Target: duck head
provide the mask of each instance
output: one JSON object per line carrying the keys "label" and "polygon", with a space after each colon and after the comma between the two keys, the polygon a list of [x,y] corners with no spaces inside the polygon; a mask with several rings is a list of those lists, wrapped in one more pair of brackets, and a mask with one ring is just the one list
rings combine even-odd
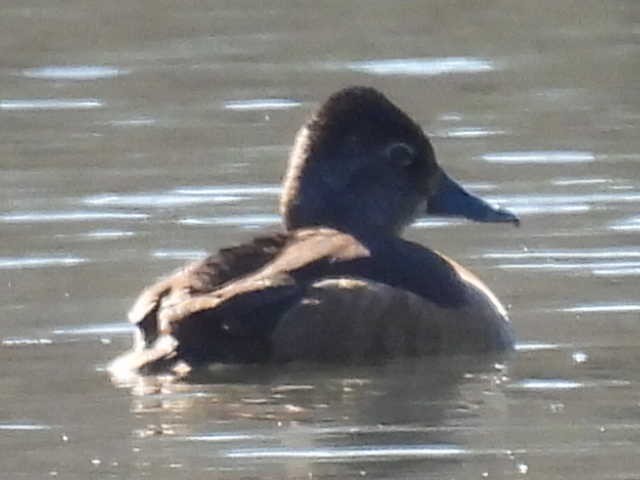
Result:
{"label": "duck head", "polygon": [[406,114],[375,89],[366,87],[350,87],[333,94],[311,117],[298,133],[289,160],[281,202],[281,212],[288,229],[315,226],[327,226],[355,234],[397,234],[418,215],[427,214],[461,216],[475,221],[519,223],[518,217],[508,211],[495,208],[466,190],[446,174],[437,163],[432,145],[420,127]]}

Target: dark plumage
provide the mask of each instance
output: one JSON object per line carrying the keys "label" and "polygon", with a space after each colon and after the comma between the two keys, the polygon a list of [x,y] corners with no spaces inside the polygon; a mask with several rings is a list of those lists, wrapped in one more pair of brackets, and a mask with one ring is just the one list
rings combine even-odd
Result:
{"label": "dark plumage", "polygon": [[333,94],[299,131],[290,158],[281,201],[281,211],[287,231],[254,239],[251,243],[218,251],[217,255],[192,264],[144,290],[129,313],[129,320],[139,327],[133,350],[112,363],[112,370],[165,368],[181,360],[189,364],[204,362],[252,362],[302,360],[339,361],[361,361],[395,356],[437,353],[501,351],[512,347],[513,337],[506,313],[494,295],[474,275],[444,256],[397,236],[419,213],[462,215],[478,221],[519,222],[509,211],[497,210],[464,190],[437,166],[433,148],[419,126],[375,89],[354,86]]}

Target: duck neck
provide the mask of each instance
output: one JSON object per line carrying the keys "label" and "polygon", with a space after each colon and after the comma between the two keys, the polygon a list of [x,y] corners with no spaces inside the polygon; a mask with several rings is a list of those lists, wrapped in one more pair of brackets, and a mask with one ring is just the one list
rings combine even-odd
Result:
{"label": "duck neck", "polygon": [[352,208],[344,208],[324,203],[320,204],[307,201],[289,205],[291,208],[283,212],[283,216],[286,228],[291,230],[314,227],[329,227],[347,233],[361,240],[368,239],[392,237],[398,236],[402,231],[404,224],[393,224],[376,214],[369,215],[366,211],[357,211]]}

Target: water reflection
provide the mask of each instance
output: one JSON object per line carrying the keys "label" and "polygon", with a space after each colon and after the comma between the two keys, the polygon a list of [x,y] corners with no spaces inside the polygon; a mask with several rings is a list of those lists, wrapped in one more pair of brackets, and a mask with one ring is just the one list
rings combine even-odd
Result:
{"label": "water reflection", "polygon": [[66,99],[62,98],[32,98],[30,99],[22,99],[0,100],[0,110],[9,111],[35,111],[58,110],[86,110],[99,108],[104,105],[103,101],[93,98],[70,98]]}
{"label": "water reflection", "polygon": [[47,345],[50,345],[54,342],[50,339],[46,338],[6,338],[1,340],[0,344],[3,346],[7,346],[11,347],[20,346]]}
{"label": "water reflection", "polygon": [[136,235],[136,233],[132,231],[112,230],[94,230],[82,235],[90,239],[105,240],[118,239],[132,237]]}
{"label": "water reflection", "polygon": [[528,215],[563,214],[587,213],[591,210],[591,206],[586,204],[564,205],[550,205],[542,204],[540,205],[516,205],[509,207],[509,210],[520,216]]}
{"label": "water reflection", "polygon": [[559,178],[551,181],[552,184],[558,186],[593,185],[606,184],[612,182],[612,179],[598,178]]}
{"label": "water reflection", "polygon": [[632,232],[640,230],[640,217],[630,217],[613,223],[610,227],[611,230],[623,232]]}
{"label": "water reflection", "polygon": [[582,193],[572,194],[539,194],[500,196],[491,197],[491,201],[502,202],[508,205],[514,205],[514,208],[522,207],[526,208],[538,205],[547,208],[561,207],[566,205],[597,204],[628,203],[635,203],[640,202],[640,192],[636,191],[625,191],[617,193],[600,193],[596,192],[587,194]]}
{"label": "water reflection", "polygon": [[610,388],[629,387],[630,381],[616,380],[593,381],[585,382],[578,382],[567,379],[559,379],[548,378],[544,379],[524,379],[510,384],[508,389],[515,392],[522,391],[538,391],[542,392],[551,391],[563,391],[590,388]]}
{"label": "water reflection", "polygon": [[509,388],[513,391],[525,390],[534,391],[563,390],[569,390],[583,388],[586,384],[579,382],[577,382],[565,379],[525,379],[520,381],[510,384]]}
{"label": "water reflection", "polygon": [[440,58],[407,58],[376,60],[372,60],[348,63],[346,66],[349,70],[376,75],[399,75],[422,76],[430,76],[457,73],[463,73],[468,74],[475,73],[488,72],[496,69],[496,65],[495,61],[489,59],[470,57],[442,57]]}
{"label": "water reflection", "polygon": [[234,185],[212,186],[200,186],[180,187],[173,190],[174,194],[189,195],[228,195],[232,196],[236,195],[243,196],[245,195],[250,196],[264,195],[271,196],[279,196],[281,192],[281,187],[274,185],[264,185],[256,184],[254,185]]}
{"label": "water reflection", "polygon": [[612,268],[597,268],[593,270],[593,274],[597,276],[609,277],[630,276],[640,276],[640,268],[636,267],[632,267],[625,265]]}
{"label": "water reflection", "polygon": [[559,344],[538,342],[518,342],[515,347],[516,351],[521,352],[534,352],[540,350],[557,350],[563,347],[563,346]]}
{"label": "water reflection", "polygon": [[33,68],[23,70],[23,76],[30,78],[52,80],[65,80],[82,81],[112,78],[130,73],[124,69],[108,66],[86,65],[73,65],[71,66],[49,66]]}
{"label": "water reflection", "polygon": [[248,229],[264,226],[275,225],[280,224],[281,220],[280,216],[273,214],[269,215],[237,214],[239,215],[227,216],[192,218],[184,218],[179,220],[179,223],[185,225],[203,225],[236,226]]}
{"label": "water reflection", "polygon": [[169,259],[176,260],[189,261],[198,260],[207,256],[209,252],[202,250],[173,250],[158,250],[151,252],[151,256],[157,258]]}
{"label": "water reflection", "polygon": [[411,224],[411,228],[420,229],[425,229],[447,227],[451,227],[464,224],[466,222],[463,220],[455,219],[439,218],[431,216],[427,217],[419,218]]}
{"label": "water reflection", "polygon": [[138,118],[134,118],[119,120],[110,120],[108,123],[109,125],[117,127],[127,127],[148,126],[156,124],[157,120],[153,118],[147,117],[140,117]]}
{"label": "water reflection", "polygon": [[506,134],[506,131],[502,129],[496,129],[480,127],[459,127],[457,128],[453,128],[438,130],[433,132],[432,136],[436,137],[465,139],[482,138]]}
{"label": "water reflection", "polygon": [[[244,468],[262,468],[266,465],[289,472],[312,472],[320,475],[329,464],[341,465],[345,473],[354,468],[363,468],[362,462],[390,462],[398,468],[427,468],[432,472],[449,469],[451,464],[471,459],[493,461],[498,457],[508,464],[513,464],[505,448],[490,448],[482,442],[482,430],[465,425],[471,419],[480,420],[483,415],[502,416],[508,412],[500,384],[506,380],[504,365],[496,363],[497,357],[478,358],[453,357],[446,359],[407,359],[371,366],[324,366],[296,364],[282,366],[214,367],[195,372],[184,382],[176,383],[170,378],[140,378],[127,385],[135,395],[131,397],[132,411],[156,421],[133,433],[146,442],[158,437],[178,450],[197,448],[197,443],[203,443],[219,468],[219,462],[245,460]],[[190,422],[193,417],[206,420],[199,426]],[[458,441],[464,436],[464,445]]]}
{"label": "water reflection", "polygon": [[9,223],[25,223],[74,222],[82,222],[99,220],[103,221],[110,220],[140,220],[148,218],[148,214],[116,211],[111,212],[99,211],[82,211],[60,211],[38,212],[30,212],[12,213],[0,215],[0,222]]}
{"label": "water reflection", "polygon": [[194,195],[184,194],[160,193],[154,194],[150,193],[146,194],[113,194],[105,193],[84,198],[82,202],[88,205],[101,206],[136,207],[167,208],[165,207],[179,207],[200,204],[214,204],[233,203],[244,199],[246,197],[235,195],[208,195],[202,194]]}
{"label": "water reflection", "polygon": [[251,111],[274,110],[284,110],[294,108],[301,106],[301,102],[289,99],[255,99],[247,100],[225,101],[224,106],[225,110],[240,111]]}
{"label": "water reflection", "polygon": [[463,458],[471,455],[504,454],[504,452],[486,450],[482,451],[471,451],[454,445],[414,445],[410,446],[385,444],[376,446],[341,448],[303,449],[243,449],[230,451],[224,455],[229,458],[252,459],[275,459],[279,460],[298,459],[318,460],[323,459],[336,461],[349,460],[376,460],[380,459],[391,460],[400,460],[410,458],[438,459]]}
{"label": "water reflection", "polygon": [[481,158],[485,161],[492,163],[517,164],[540,164],[585,163],[595,161],[595,156],[592,152],[578,151],[514,151],[512,152],[500,152],[483,154]]}
{"label": "water reflection", "polygon": [[552,272],[588,272],[593,275],[600,276],[623,276],[638,275],[640,271],[640,251],[633,248],[601,248],[603,249],[545,250],[530,250],[515,252],[488,252],[481,255],[481,258],[517,261],[510,263],[499,263],[494,266],[504,270],[522,270]]}
{"label": "water reflection", "polygon": [[580,305],[563,309],[564,312],[575,313],[619,313],[640,312],[640,304],[632,303],[621,303],[617,304],[602,304]]}
{"label": "water reflection", "polygon": [[52,332],[54,335],[71,337],[76,336],[88,336],[111,335],[116,335],[131,334],[134,329],[132,325],[128,323],[114,323],[110,324],[86,325],[74,327],[74,326],[55,328]]}
{"label": "water reflection", "polygon": [[48,430],[52,428],[47,425],[22,424],[6,424],[0,423],[0,431],[35,431]]}
{"label": "water reflection", "polygon": [[481,254],[482,258],[493,259],[547,259],[551,258],[556,259],[589,259],[640,258],[640,249],[632,248],[620,248],[582,249],[577,248],[575,249],[544,249],[536,250],[514,251],[489,252]]}
{"label": "water reflection", "polygon": [[0,269],[5,269],[9,270],[18,269],[26,269],[56,267],[61,266],[66,267],[79,265],[87,262],[89,259],[78,257],[69,256],[61,257],[57,257],[53,256],[49,257],[36,257],[30,256],[28,257],[16,257],[10,258],[4,257],[0,257]]}
{"label": "water reflection", "polygon": [[521,269],[528,270],[558,271],[579,270],[590,270],[591,272],[606,271],[611,271],[635,269],[640,268],[640,262],[589,262],[571,263],[537,262],[535,263],[526,263],[500,264],[496,267],[507,270],[517,270]]}

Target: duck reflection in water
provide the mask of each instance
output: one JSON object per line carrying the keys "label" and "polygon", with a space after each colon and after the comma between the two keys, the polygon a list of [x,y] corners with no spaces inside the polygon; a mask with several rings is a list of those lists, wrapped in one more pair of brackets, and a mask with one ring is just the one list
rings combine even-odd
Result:
{"label": "duck reflection in water", "polygon": [[189,265],[144,290],[129,313],[129,320],[137,326],[133,349],[113,361],[111,370],[146,372],[211,362],[232,363],[285,362],[295,360],[319,362],[364,362],[395,357],[437,354],[498,352],[512,349],[514,337],[505,309],[491,291],[472,273],[440,253],[402,239],[399,234],[419,214],[462,216],[480,222],[504,222],[518,225],[518,218],[508,211],[497,209],[467,192],[438,166],[432,145],[420,127],[376,89],[351,86],[332,95],[311,117],[297,134],[284,180],[280,211],[287,231],[255,238],[251,243],[220,250],[217,254]]}

